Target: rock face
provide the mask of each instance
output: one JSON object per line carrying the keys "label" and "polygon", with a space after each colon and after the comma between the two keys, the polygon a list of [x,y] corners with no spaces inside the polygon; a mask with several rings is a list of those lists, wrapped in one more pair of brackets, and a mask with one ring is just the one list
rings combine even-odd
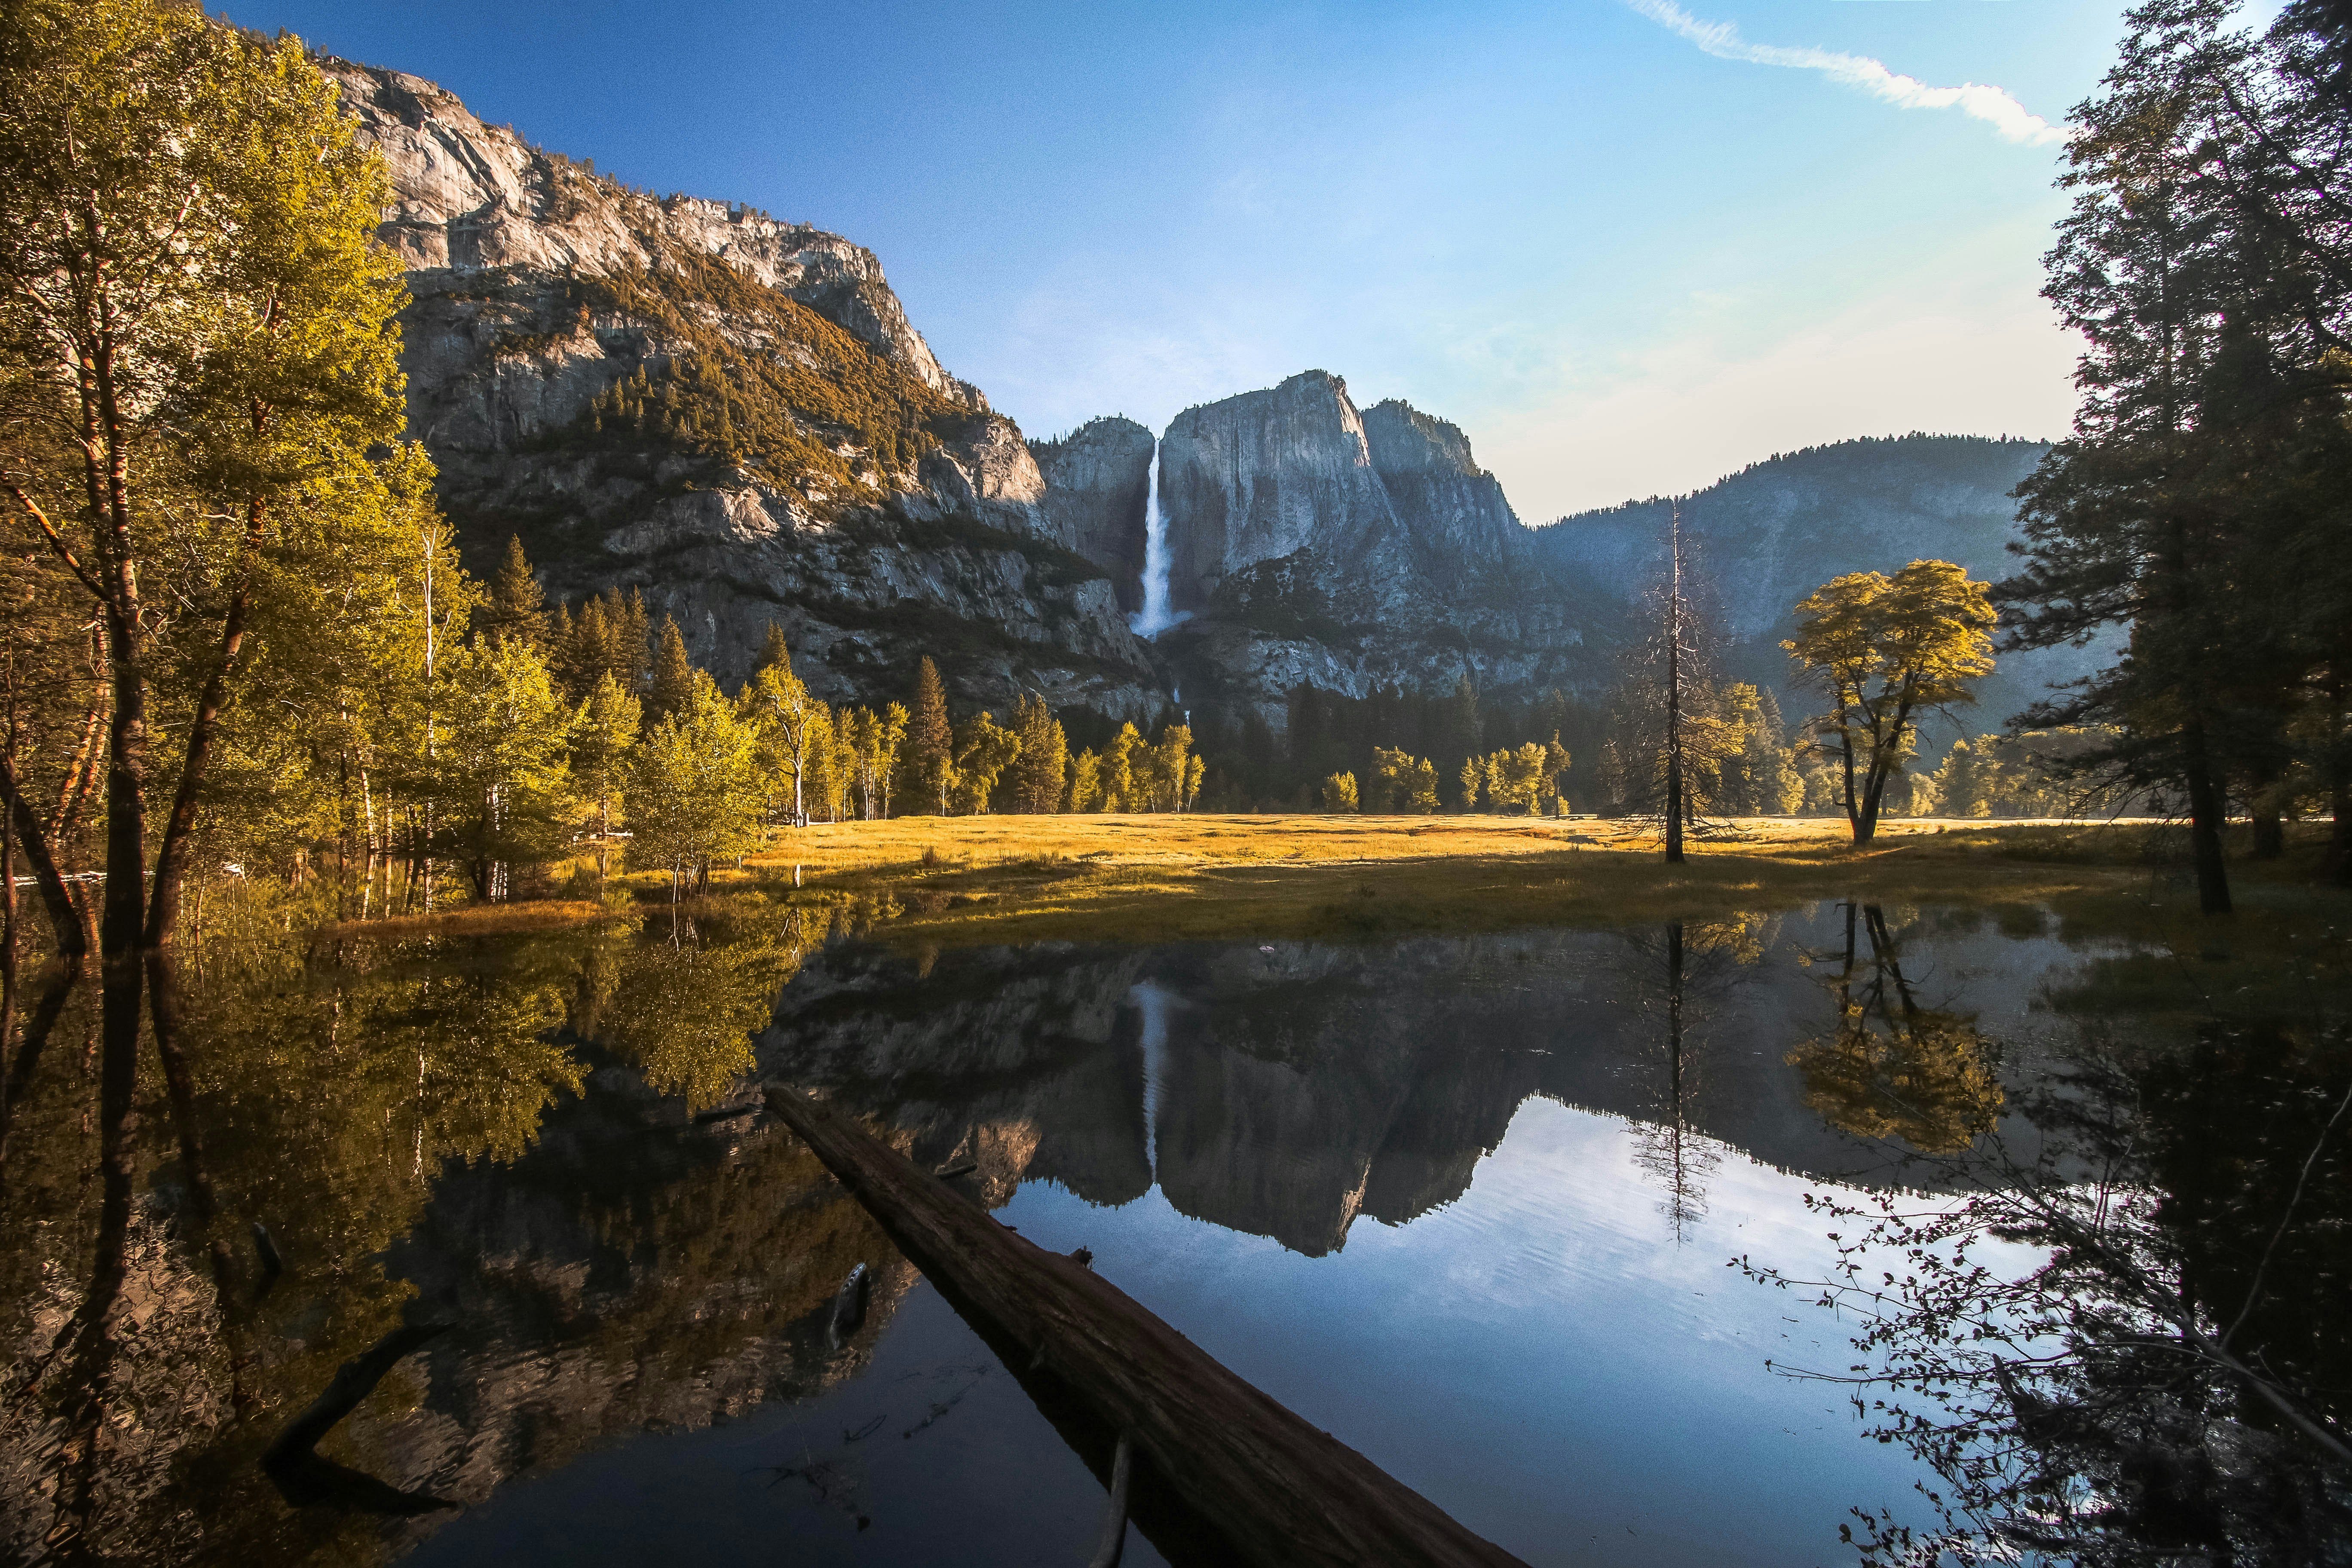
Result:
{"label": "rock face", "polygon": [[[1788,691],[1792,669],[1778,645],[1793,628],[1792,606],[1823,582],[1844,572],[1891,572],[1920,557],[1954,561],[1979,579],[1998,581],[2018,568],[2007,546],[2020,538],[2011,491],[2048,450],[2046,442],[1915,435],[1844,442],[1772,458],[1683,500],[1683,516],[1703,580],[1719,605],[1731,675]],[[1555,571],[1599,593],[1625,601],[1654,579],[1664,562],[1669,501],[1655,498],[1561,519],[1533,532],[1537,551]],[[2111,648],[2098,646],[2002,655],[1995,674],[1981,684],[1977,709],[1958,721],[1969,732],[1991,729],[2043,694],[2046,685],[2088,672],[2113,656]],[[1791,719],[1811,710],[1810,697],[1790,693]],[[1932,740],[1948,739],[1953,725],[1938,720]]]}
{"label": "rock face", "polygon": [[965,703],[1007,703],[1021,688],[1113,716],[1144,715],[1162,688],[1125,623],[1108,569],[1077,552],[1078,526],[1047,504],[1046,483],[1020,433],[973,388],[946,374],[906,316],[872,254],[839,237],[718,202],[639,194],[475,118],[455,98],[418,78],[332,60],[321,62],[390,170],[396,197],[380,234],[407,265],[413,301],[402,319],[413,432],[439,466],[442,503],[478,566],[519,534],[555,597],[630,587],[678,620],[692,655],[725,680],[743,677],[771,620],[783,627],[814,689],[835,701],[904,697],[918,657],[932,653]]}
{"label": "rock face", "polygon": [[1383,685],[1443,690],[1466,672],[1484,690],[1587,685],[1595,673],[1583,606],[1547,576],[1494,477],[1478,468],[1459,428],[1393,401],[1360,413],[1339,377],[1313,370],[1272,388],[1185,411],[1162,438],[1160,491],[1173,560],[1171,600],[1195,618],[1165,639],[1186,689],[1270,710],[1270,700],[1300,682],[1357,695]]}
{"label": "rock face", "polygon": [[1030,450],[1045,480],[1045,513],[1058,542],[1108,570],[1121,607],[1130,613],[1141,608],[1150,471],[1156,442],[1148,427],[1120,416],[1096,418],[1059,439],[1030,442]]}

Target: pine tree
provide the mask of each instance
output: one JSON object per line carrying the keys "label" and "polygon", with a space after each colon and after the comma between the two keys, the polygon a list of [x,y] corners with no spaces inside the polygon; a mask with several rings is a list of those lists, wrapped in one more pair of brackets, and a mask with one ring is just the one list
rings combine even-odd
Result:
{"label": "pine tree", "polygon": [[606,658],[609,667],[625,688],[641,693],[647,690],[651,624],[641,589],[633,588],[625,603],[615,587],[608,595],[604,608]]}
{"label": "pine tree", "polygon": [[585,692],[581,684],[577,661],[577,629],[568,605],[560,600],[549,616],[547,637],[544,653],[551,673],[567,698],[576,702],[584,697]]}
{"label": "pine tree", "polygon": [[641,717],[641,702],[607,670],[599,672],[576,720],[572,748],[572,769],[581,793],[595,811],[598,877],[601,888],[608,869],[607,848],[611,837],[613,811],[630,749],[637,737]]}
{"label": "pine tree", "polygon": [[751,668],[751,676],[755,678],[765,669],[777,667],[790,669],[791,657],[784,633],[772,620],[766,624],[761,648]]}
{"label": "pine tree", "polygon": [[544,592],[527,558],[519,535],[510,535],[508,551],[491,580],[489,598],[482,615],[483,629],[495,641],[520,641],[543,653],[549,646],[549,627]]}
{"label": "pine tree", "polygon": [[[1467,671],[1460,676],[1453,694],[1447,701],[1444,717],[1444,750],[1437,760],[1454,759],[1458,765],[1479,755],[1484,739],[1484,725],[1477,692]],[[1463,810],[1475,809],[1475,791],[1470,791],[1463,801]]]}
{"label": "pine tree", "polygon": [[1015,772],[1014,807],[1024,813],[1045,814],[1060,809],[1068,762],[1066,736],[1041,696],[1024,694],[1016,708],[1015,731],[1020,735],[1022,750]]}
{"label": "pine tree", "polygon": [[645,703],[645,718],[647,728],[681,710],[694,691],[697,671],[688,657],[681,632],[673,617],[665,616]]}
{"label": "pine tree", "polygon": [[1082,751],[1071,760],[1067,809],[1073,815],[1103,809],[1100,778],[1101,759],[1089,748]]}
{"label": "pine tree", "polygon": [[947,815],[954,764],[954,738],[942,682],[932,658],[923,655],[919,664],[915,699],[908,722],[907,747],[918,783],[928,797],[936,797],[940,815]]}

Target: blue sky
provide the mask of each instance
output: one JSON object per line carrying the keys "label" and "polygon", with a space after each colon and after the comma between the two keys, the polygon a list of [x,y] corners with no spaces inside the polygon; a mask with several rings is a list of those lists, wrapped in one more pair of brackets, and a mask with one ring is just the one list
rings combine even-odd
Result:
{"label": "blue sky", "polygon": [[[2074,347],[2037,296],[2062,149],[2017,134],[2022,112],[2060,126],[2112,59],[2121,5],[2058,0],[1562,0],[1550,4],[1098,4],[614,5],[585,0],[247,0],[227,8],[245,26],[295,30],[318,48],[435,79],[480,114],[643,186],[744,200],[870,246],[940,358],[1037,436],[1116,411],[1160,427],[1177,410],[1314,367],[1343,374],[1360,405],[1393,395],[1462,424],[1526,521],[1698,485],[1781,448],[1908,429],[2057,436],[2069,421]],[[1927,88],[1998,87],[1991,119],[1899,87],[1872,90],[1870,67],[1797,51],[1872,59]]]}

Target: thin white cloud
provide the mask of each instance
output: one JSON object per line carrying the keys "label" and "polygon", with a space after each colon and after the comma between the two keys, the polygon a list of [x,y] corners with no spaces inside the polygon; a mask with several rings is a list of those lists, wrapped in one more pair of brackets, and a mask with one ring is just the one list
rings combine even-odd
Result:
{"label": "thin white cloud", "polygon": [[1904,108],[1953,109],[1990,124],[2006,141],[2039,146],[2064,142],[2069,131],[2028,111],[2013,96],[1999,87],[1970,83],[1956,87],[1934,87],[1895,71],[1874,58],[1810,47],[1788,47],[1753,44],[1741,38],[1734,24],[1701,21],[1670,0],[1627,0],[1635,11],[1675,32],[1710,55],[1729,60],[1817,71]]}

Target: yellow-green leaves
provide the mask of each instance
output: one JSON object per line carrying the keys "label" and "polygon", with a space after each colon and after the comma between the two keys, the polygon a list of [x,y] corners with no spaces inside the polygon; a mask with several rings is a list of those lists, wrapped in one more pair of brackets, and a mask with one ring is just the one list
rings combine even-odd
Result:
{"label": "yellow-green leaves", "polygon": [[1781,646],[1799,660],[1809,681],[1829,700],[1831,710],[1814,721],[1816,731],[1833,740],[1847,773],[1847,808],[1857,843],[1871,837],[1885,785],[1910,754],[1919,711],[1973,700],[1972,684],[1994,668],[1990,631],[1996,620],[1986,584],[1969,581],[1962,568],[1946,561],[1915,561],[1890,578],[1875,572],[1845,574],[1823,585],[1797,606],[1797,635]]}
{"label": "yellow-green leaves", "polygon": [[1996,620],[1986,584],[1969,582],[1963,568],[1945,561],[1915,561],[1890,579],[1875,572],[1846,574],[1829,582],[1796,607],[1800,622],[1795,637],[1782,644],[1841,707],[1857,707],[1891,698],[1913,710],[1972,700],[1971,684],[1994,668],[1989,632]]}
{"label": "yellow-green leaves", "polygon": [[713,860],[746,851],[758,841],[760,799],[755,732],[705,672],[697,670],[686,700],[643,736],[633,755],[626,790],[626,822],[633,837],[628,856],[633,866],[670,869],[675,884],[688,873],[706,870]]}

